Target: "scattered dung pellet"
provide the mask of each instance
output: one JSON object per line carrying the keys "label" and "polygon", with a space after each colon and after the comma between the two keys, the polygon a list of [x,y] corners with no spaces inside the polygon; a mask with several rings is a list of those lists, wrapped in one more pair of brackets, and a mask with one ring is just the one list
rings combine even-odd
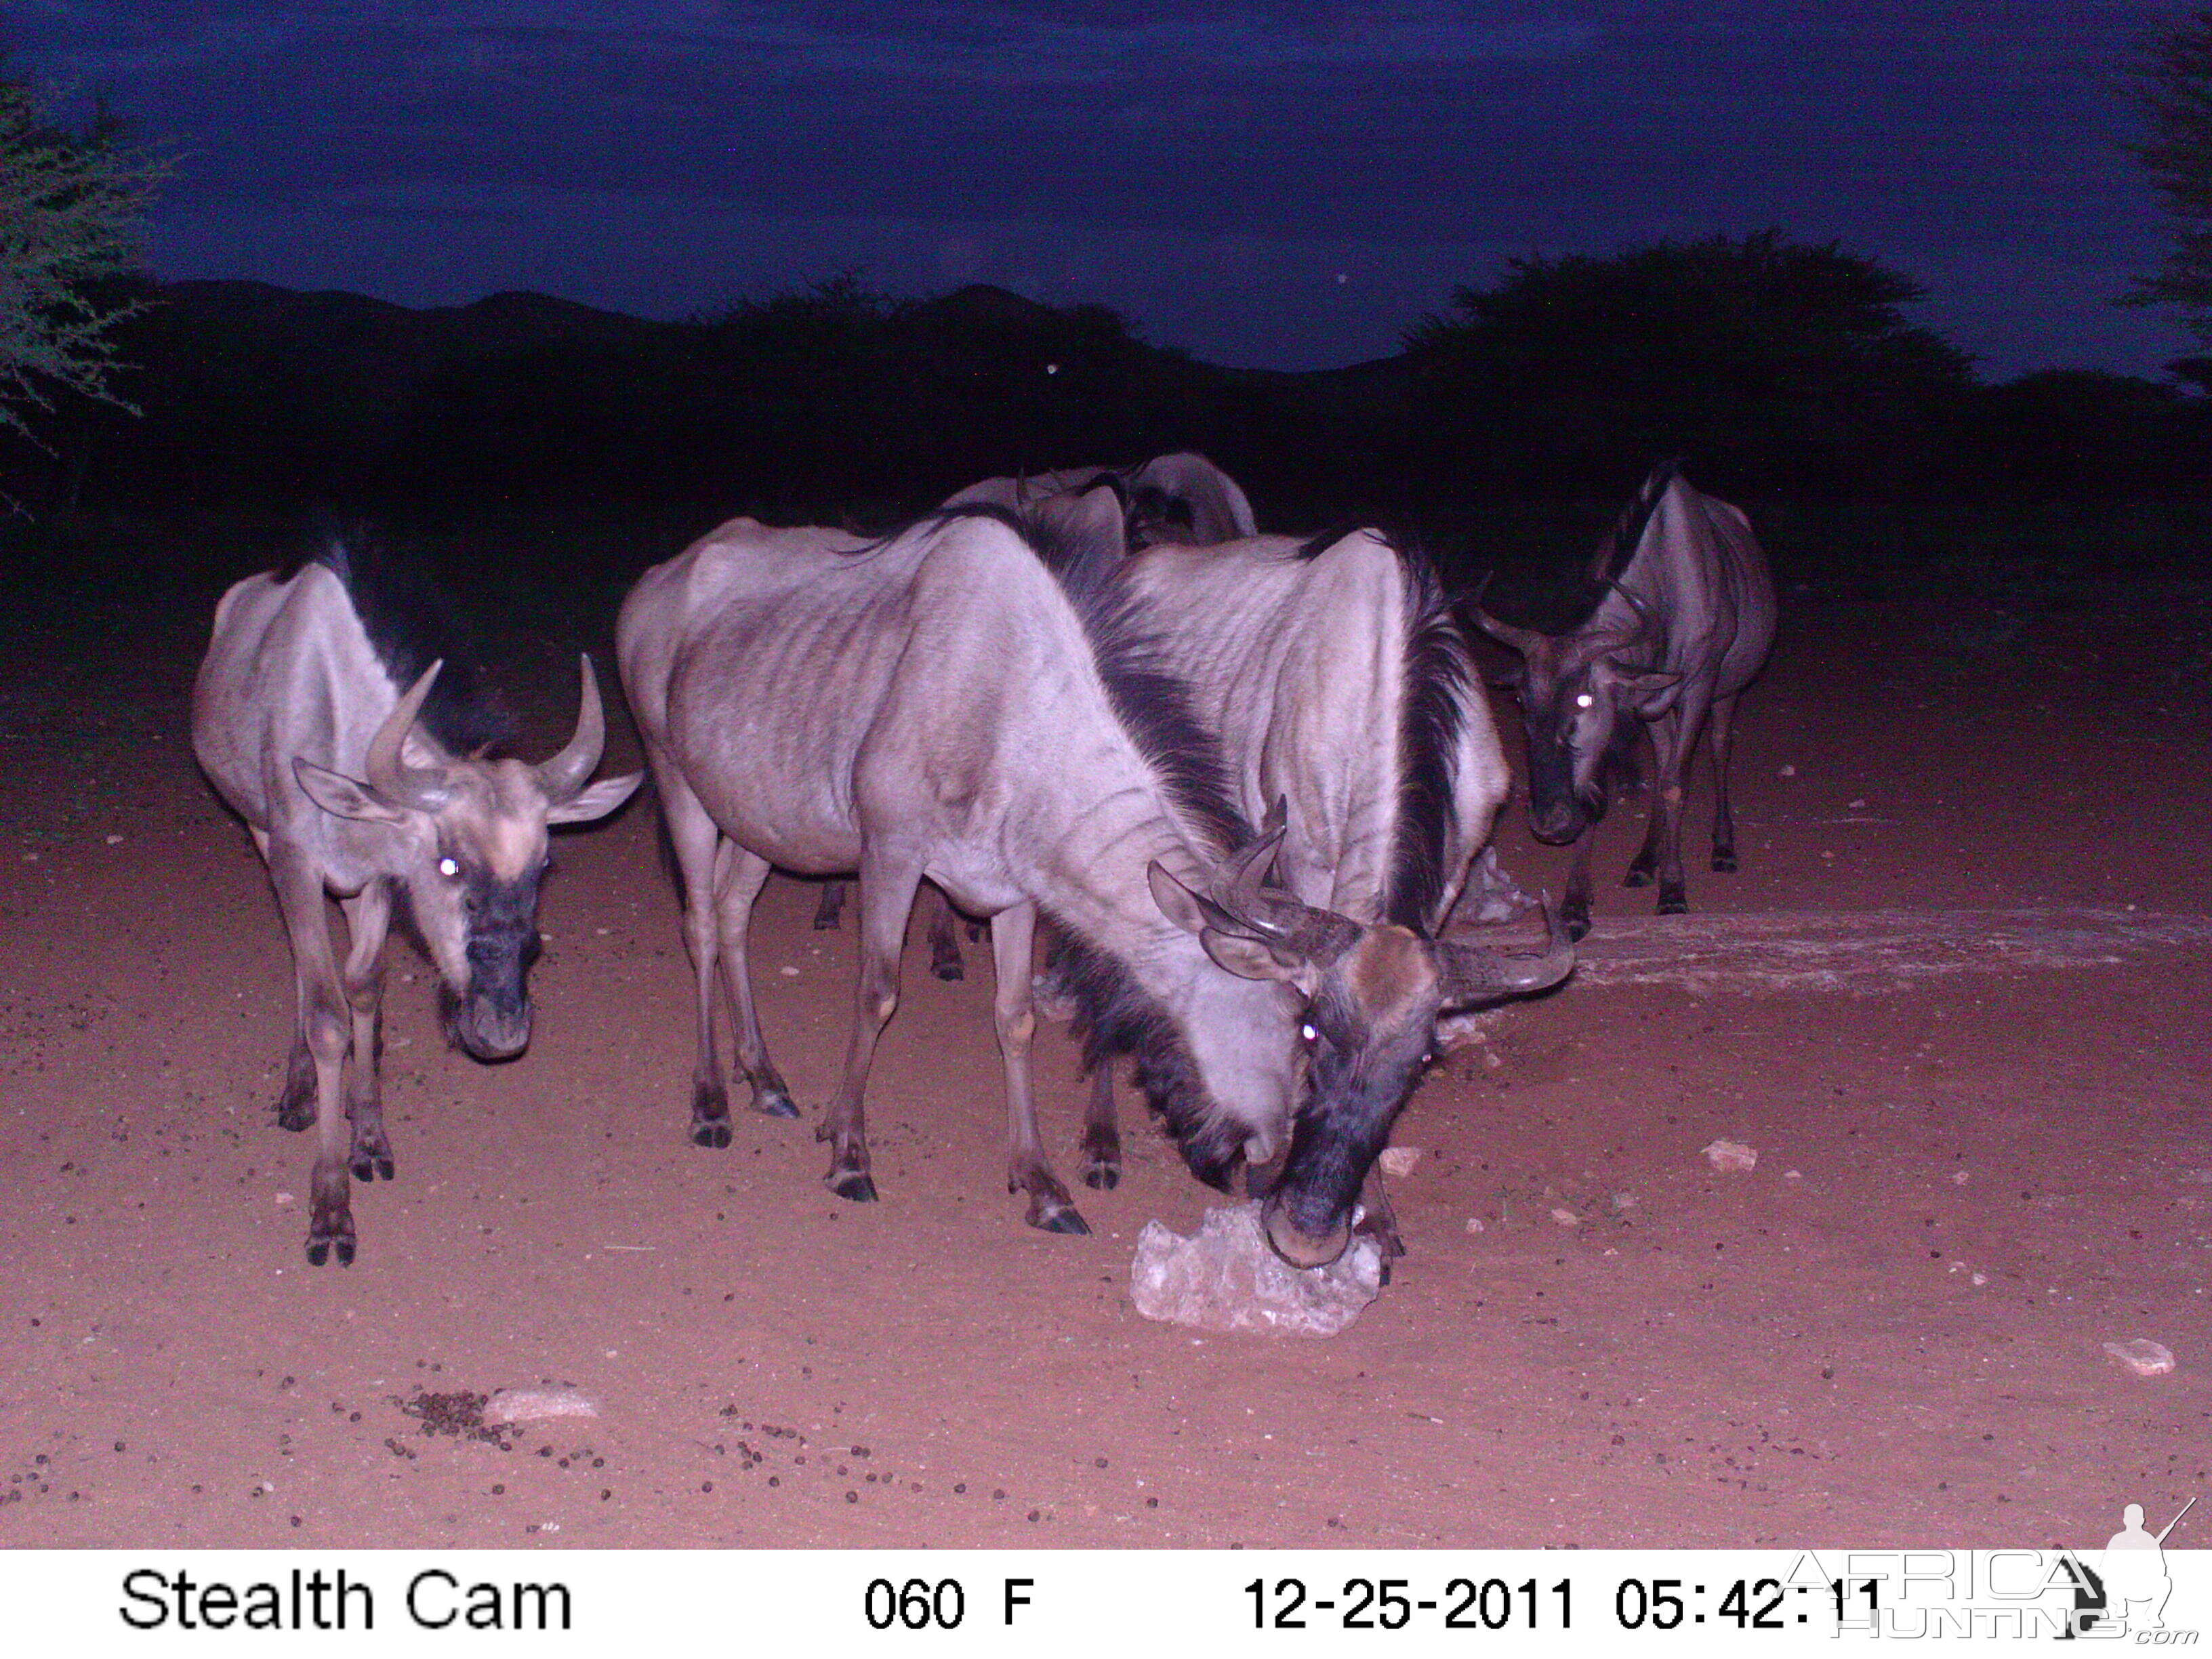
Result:
{"label": "scattered dung pellet", "polygon": [[856,1490],[848,1490],[845,1495],[845,1499],[848,1504],[856,1504],[859,1501],[859,1495]]}
{"label": "scattered dung pellet", "polygon": [[1007,1493],[1002,1489],[994,1489],[993,1495],[994,1500],[1002,1500],[1006,1498]]}

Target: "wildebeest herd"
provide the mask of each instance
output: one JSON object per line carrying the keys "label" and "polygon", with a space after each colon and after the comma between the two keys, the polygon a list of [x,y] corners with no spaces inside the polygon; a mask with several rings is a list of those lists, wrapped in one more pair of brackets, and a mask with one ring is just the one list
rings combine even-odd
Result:
{"label": "wildebeest herd", "polygon": [[[1304,538],[1260,535],[1243,491],[1196,455],[1134,466],[987,481],[889,537],[731,520],[638,580],[617,618],[618,660],[678,873],[698,1027],[689,1132],[696,1145],[727,1146],[733,1079],[769,1115],[799,1115],[760,1030],[746,952],[750,914],[771,872],[857,880],[860,970],[843,1072],[820,1127],[836,1194],[873,1199],[864,1098],[874,1045],[895,1011],[908,916],[925,884],[989,929],[1009,1124],[1008,1181],[1038,1228],[1088,1231],[1039,1140],[1030,1073],[1036,945],[1046,939],[1044,984],[1073,1008],[1092,1081],[1082,1143],[1084,1180],[1110,1188],[1121,1170],[1112,1078],[1121,1062],[1200,1179],[1226,1189],[1242,1170],[1273,1249],[1298,1267],[1334,1261],[1358,1227],[1400,1249],[1377,1160],[1434,1048],[1438,1016],[1558,985],[1588,924],[1588,828],[1647,723],[1660,761],[1650,832],[1628,882],[1659,878],[1662,913],[1685,908],[1679,822],[1692,749],[1709,728],[1717,767],[1714,867],[1735,867],[1725,774],[1733,705],[1772,639],[1773,592],[1742,514],[1659,468],[1597,551],[1589,619],[1559,637],[1474,616],[1522,656],[1534,829],[1548,842],[1582,841],[1543,951],[1512,957],[1443,933],[1480,872],[1510,779],[1469,642],[1428,558],[1371,529]],[[295,568],[240,582],[222,598],[193,698],[194,750],[266,861],[294,955],[299,1009],[277,1121],[318,1130],[307,1248],[313,1263],[356,1255],[349,1182],[394,1174],[378,1091],[380,952],[395,911],[410,919],[439,973],[449,1036],[480,1060],[522,1052],[548,826],[597,820],[628,799],[639,775],[597,781],[605,723],[588,659],[574,738],[542,764],[495,757],[505,733],[465,664],[443,665],[436,605],[367,538],[326,537]],[[329,894],[347,918],[343,966],[325,915]],[[957,948],[941,908],[938,964]]]}

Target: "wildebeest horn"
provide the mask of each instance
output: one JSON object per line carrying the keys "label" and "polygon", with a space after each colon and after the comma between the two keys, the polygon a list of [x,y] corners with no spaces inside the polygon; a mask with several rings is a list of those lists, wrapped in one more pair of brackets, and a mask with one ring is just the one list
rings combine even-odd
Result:
{"label": "wildebeest horn", "polygon": [[1286,804],[1279,799],[1267,816],[1267,831],[1229,858],[1218,869],[1211,884],[1210,908],[1219,914],[1220,924],[1229,930],[1282,947],[1319,964],[1332,962],[1358,938],[1358,925],[1333,912],[1305,905],[1287,892],[1265,887],[1264,879],[1286,833]]}
{"label": "wildebeest horn", "polygon": [[377,794],[393,804],[433,812],[445,805],[449,794],[443,775],[440,770],[410,767],[403,761],[403,747],[406,735],[412,727],[443,665],[442,659],[433,662],[401,698],[371,741],[365,763],[365,781]]}
{"label": "wildebeest horn", "polygon": [[537,775],[550,805],[561,805],[576,796],[599,765],[605,745],[605,718],[596,678],[588,653],[581,657],[581,684],[579,717],[571,740],[558,754],[537,767]]}
{"label": "wildebeest horn", "polygon": [[1448,1008],[1543,990],[1563,981],[1575,967],[1574,945],[1561,924],[1558,912],[1547,897],[1543,905],[1547,932],[1547,949],[1540,956],[1506,956],[1486,948],[1446,941],[1440,945],[1444,968],[1442,1005]]}
{"label": "wildebeest horn", "polygon": [[1480,628],[1492,638],[1526,656],[1548,637],[1535,630],[1520,628],[1497,618],[1482,607],[1481,600],[1495,574],[1494,571],[1486,575],[1468,604],[1468,609]]}

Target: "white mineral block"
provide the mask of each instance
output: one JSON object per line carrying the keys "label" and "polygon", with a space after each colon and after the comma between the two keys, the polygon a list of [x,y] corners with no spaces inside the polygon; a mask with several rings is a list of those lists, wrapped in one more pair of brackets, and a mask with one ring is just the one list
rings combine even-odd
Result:
{"label": "white mineral block", "polygon": [[1211,1331],[1330,1336],[1347,1328],[1379,1291],[1382,1277],[1381,1247],[1370,1237],[1357,1234],[1340,1259],[1327,1267],[1306,1271],[1291,1267],[1274,1254],[1260,1231],[1258,1202],[1209,1209],[1195,1237],[1183,1238],[1155,1219],[1142,1229],[1131,1271],[1131,1294],[1138,1310],[1148,1318]]}

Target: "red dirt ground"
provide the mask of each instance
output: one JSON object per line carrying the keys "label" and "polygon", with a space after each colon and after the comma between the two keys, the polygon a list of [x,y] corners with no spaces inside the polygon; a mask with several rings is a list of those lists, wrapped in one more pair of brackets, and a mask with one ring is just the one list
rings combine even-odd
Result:
{"label": "red dirt ground", "polygon": [[[726,1152],[688,1146],[689,980],[647,812],[563,840],[546,905],[537,1041],[520,1064],[486,1069],[443,1047],[421,962],[403,952],[391,983],[386,1100],[400,1178],[356,1193],[360,1263],[310,1269],[302,1252],[308,1143],[272,1123],[290,1016],[288,958],[258,860],[196,775],[185,740],[185,690],[204,626],[38,645],[0,705],[0,1546],[2094,1546],[2132,1500],[2158,1524],[2212,1481],[2212,1121],[2206,1095],[2205,598],[2168,592],[2126,625],[2090,611],[1856,607],[1797,594],[1771,673],[1747,706],[1737,777],[1744,873],[1691,872],[1692,917],[1661,923],[1616,883],[1637,834],[1632,807],[1606,828],[1588,969],[1556,995],[1503,1012],[1419,1090],[1397,1136],[1425,1155],[1395,1189],[1411,1254],[1358,1324],[1331,1341],[1200,1336],[1138,1316],[1126,1291],[1135,1233],[1154,1216],[1187,1232],[1213,1199],[1146,1126],[1118,1192],[1078,1194],[1095,1237],[1038,1235],[1003,1188],[1003,1115],[983,952],[964,985],[934,981],[915,950],[871,1087],[878,1205],[830,1198],[811,1125],[744,1116]],[[810,932],[812,888],[775,882],[757,927],[769,1036],[801,1101],[819,1109],[848,1017],[851,934]],[[601,1412],[489,1440],[431,1433],[404,1401],[550,1381],[584,1389]],[[549,746],[568,711],[568,645],[520,652],[509,678]],[[1042,1043],[1048,1138],[1069,1175],[1080,1109],[1067,1042]],[[1564,854],[1532,846],[1516,820],[1502,837],[1510,869],[1557,890]],[[2133,1337],[2166,1343],[2179,1369],[2140,1379],[2102,1349]],[[1716,1174],[1699,1150],[1721,1135],[1759,1149],[1755,1170]]]}

